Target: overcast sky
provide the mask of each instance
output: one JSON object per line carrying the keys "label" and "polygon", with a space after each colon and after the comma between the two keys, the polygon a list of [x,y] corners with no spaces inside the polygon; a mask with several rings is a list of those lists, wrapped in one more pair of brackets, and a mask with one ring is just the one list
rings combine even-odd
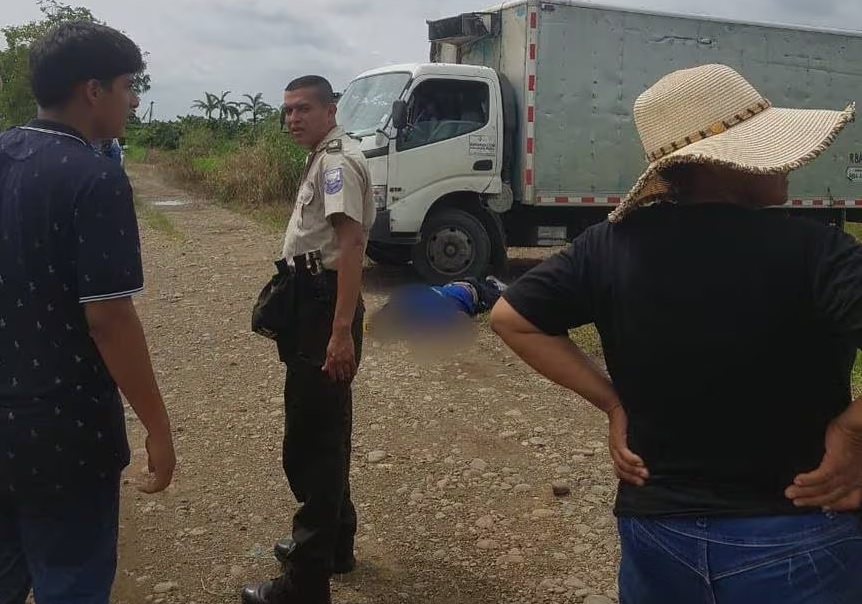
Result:
{"label": "overcast sky", "polygon": [[[427,20],[489,7],[495,0],[148,0],[139,2],[126,0],[68,0],[68,4],[88,6],[96,16],[130,35],[149,55],[148,61],[153,87],[141,105],[154,101],[156,118],[169,118],[190,112],[190,103],[205,92],[233,91],[236,96],[260,91],[271,104],[280,104],[281,91],[290,78],[307,73],[319,73],[328,77],[339,90],[358,72],[388,64],[428,60]],[[862,6],[855,0],[649,0],[603,0],[605,4],[751,20],[862,30]],[[21,23],[39,16],[34,0],[0,0],[0,26]]]}

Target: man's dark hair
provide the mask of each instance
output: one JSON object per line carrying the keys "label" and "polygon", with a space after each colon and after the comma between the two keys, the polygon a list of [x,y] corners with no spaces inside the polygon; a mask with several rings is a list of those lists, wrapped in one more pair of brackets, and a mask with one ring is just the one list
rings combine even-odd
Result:
{"label": "man's dark hair", "polygon": [[285,89],[285,91],[292,92],[302,89],[314,89],[315,95],[321,104],[328,105],[336,102],[336,98],[331,85],[329,81],[321,76],[313,75],[306,75],[298,78],[290,82]]}
{"label": "man's dark hair", "polygon": [[83,21],[73,21],[57,25],[31,47],[29,59],[32,91],[39,105],[44,108],[60,107],[70,100],[77,85],[95,79],[107,86],[117,77],[142,71],[144,65],[140,49],[132,40],[115,29],[95,23]]}

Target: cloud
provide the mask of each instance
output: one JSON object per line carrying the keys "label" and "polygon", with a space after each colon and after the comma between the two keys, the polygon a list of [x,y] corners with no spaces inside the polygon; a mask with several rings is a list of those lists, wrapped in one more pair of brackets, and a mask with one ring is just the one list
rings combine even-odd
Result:
{"label": "cloud", "polygon": [[[284,85],[295,76],[317,72],[331,79],[336,88],[344,88],[356,74],[381,65],[428,60],[427,21],[500,4],[492,0],[316,0],[309,3],[292,0],[153,0],[141,5],[119,0],[65,0],[71,4],[86,4],[97,16],[128,33],[149,55],[149,65],[154,88],[142,103],[155,102],[155,115],[165,118],[187,113],[191,102],[208,91],[232,90],[238,95],[262,91],[267,102],[278,105]],[[611,4],[655,11],[709,15],[720,18],[797,24],[806,26],[862,30],[862,12],[852,0],[723,0],[601,0],[600,4]],[[4,5],[0,25],[20,23],[38,16],[34,0],[0,0]]]}

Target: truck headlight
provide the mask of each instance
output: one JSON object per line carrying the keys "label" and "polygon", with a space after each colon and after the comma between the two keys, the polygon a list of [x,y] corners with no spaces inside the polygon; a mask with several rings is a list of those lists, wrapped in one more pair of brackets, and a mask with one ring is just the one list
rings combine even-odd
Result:
{"label": "truck headlight", "polygon": [[379,210],[383,210],[386,209],[387,203],[387,185],[378,185],[372,187],[373,198],[375,207]]}

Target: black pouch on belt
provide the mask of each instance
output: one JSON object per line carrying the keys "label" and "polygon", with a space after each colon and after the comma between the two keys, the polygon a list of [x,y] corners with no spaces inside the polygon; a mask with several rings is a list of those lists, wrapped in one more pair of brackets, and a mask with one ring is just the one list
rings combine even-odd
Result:
{"label": "black pouch on belt", "polygon": [[286,259],[281,259],[275,262],[277,272],[263,288],[260,293],[252,311],[252,331],[267,338],[278,341],[294,341],[297,323],[296,315],[295,273],[293,268],[287,264]]}

